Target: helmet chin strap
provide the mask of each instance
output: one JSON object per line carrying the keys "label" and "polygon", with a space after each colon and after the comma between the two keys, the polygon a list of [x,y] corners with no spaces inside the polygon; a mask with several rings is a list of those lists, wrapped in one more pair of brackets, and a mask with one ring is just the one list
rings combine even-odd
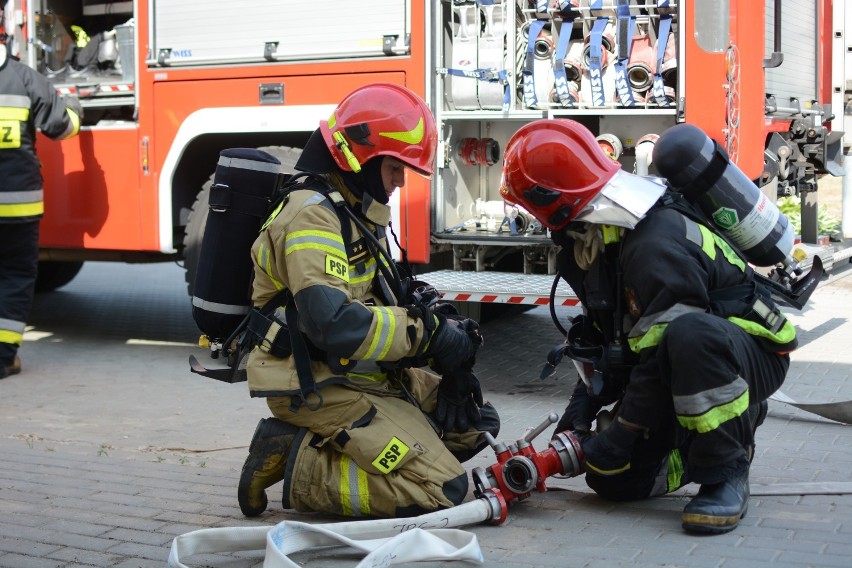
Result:
{"label": "helmet chin strap", "polygon": [[363,164],[359,175],[365,187],[366,192],[378,202],[387,205],[389,197],[384,187],[384,183],[382,179],[381,170],[384,157],[380,155],[369,160]]}

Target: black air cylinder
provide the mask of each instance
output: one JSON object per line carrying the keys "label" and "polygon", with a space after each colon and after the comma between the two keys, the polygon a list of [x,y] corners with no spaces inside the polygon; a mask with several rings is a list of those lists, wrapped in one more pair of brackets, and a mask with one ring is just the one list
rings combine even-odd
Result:
{"label": "black air cylinder", "polygon": [[687,124],[680,124],[665,131],[656,143],[653,153],[653,162],[661,175],[666,178],[672,187],[684,195],[688,201],[699,208],[734,246],[753,264],[759,266],[772,266],[780,263],[789,264],[793,243],[793,230],[788,220],[771,200],[730,160],[722,147],[697,127]]}
{"label": "black air cylinder", "polygon": [[251,308],[251,285],[252,273],[251,248],[269,211],[269,206],[277,186],[280,163],[278,159],[265,152],[248,148],[224,149],[220,154],[209,198],[209,213],[203,236],[192,301],[194,319],[200,330],[212,340],[225,340],[234,331]]}

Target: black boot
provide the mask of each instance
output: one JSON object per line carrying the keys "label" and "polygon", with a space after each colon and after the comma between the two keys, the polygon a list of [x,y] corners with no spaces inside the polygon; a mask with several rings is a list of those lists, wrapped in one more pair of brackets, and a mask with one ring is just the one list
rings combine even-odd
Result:
{"label": "black boot", "polygon": [[7,365],[0,363],[0,379],[8,377],[12,375],[19,374],[22,367],[20,358],[16,355],[13,360],[11,364]]}
{"label": "black boot", "polygon": [[260,420],[251,442],[249,453],[242,470],[238,488],[238,502],[243,514],[249,517],[256,516],[265,511],[268,502],[265,489],[280,481],[284,478],[288,455],[294,438],[299,429],[276,418],[266,418]]}
{"label": "black boot", "polygon": [[748,467],[741,469],[729,479],[719,483],[702,485],[697,495],[685,506],[682,516],[682,527],[689,532],[720,534],[728,532],[736,528],[740,520],[747,512],[749,496]]}

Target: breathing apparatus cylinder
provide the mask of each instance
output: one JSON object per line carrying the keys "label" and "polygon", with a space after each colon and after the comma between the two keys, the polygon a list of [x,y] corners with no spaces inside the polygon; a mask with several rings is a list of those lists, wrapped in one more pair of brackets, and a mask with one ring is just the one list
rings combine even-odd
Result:
{"label": "breathing apparatus cylinder", "polygon": [[753,265],[766,267],[781,264],[788,266],[794,264],[791,254],[794,236],[791,224],[773,202],[731,161],[722,147],[696,126],[680,123],[664,132],[654,146],[652,158],[657,170],[675,190],[683,194],[687,201],[696,206],[745,257]]}
{"label": "breathing apparatus cylinder", "polygon": [[192,315],[200,330],[212,340],[225,340],[237,328],[251,308],[251,292],[252,264],[250,250],[269,211],[270,204],[277,187],[280,164],[278,159],[263,151],[247,148],[224,149],[220,154],[209,197],[209,213],[204,231],[195,281]]}

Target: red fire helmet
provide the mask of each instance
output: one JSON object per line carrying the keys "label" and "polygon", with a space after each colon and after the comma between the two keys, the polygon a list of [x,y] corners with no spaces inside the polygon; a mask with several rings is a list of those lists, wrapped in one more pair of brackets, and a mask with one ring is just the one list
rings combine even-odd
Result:
{"label": "red fire helmet", "polygon": [[620,170],[620,164],[604,154],[592,133],[584,126],[576,121],[565,119],[542,119],[524,125],[510,139],[504,154],[504,162],[500,193],[505,200],[522,206],[547,227],[554,230],[560,229],[573,220]]}
{"label": "red fire helmet", "polygon": [[376,156],[384,155],[394,157],[421,175],[428,177],[433,173],[437,139],[437,130],[434,117],[424,101],[412,91],[404,87],[388,83],[376,83],[356,89],[339,104],[327,121],[320,121],[320,129],[324,140],[337,164],[342,170],[358,172],[366,161]]}

